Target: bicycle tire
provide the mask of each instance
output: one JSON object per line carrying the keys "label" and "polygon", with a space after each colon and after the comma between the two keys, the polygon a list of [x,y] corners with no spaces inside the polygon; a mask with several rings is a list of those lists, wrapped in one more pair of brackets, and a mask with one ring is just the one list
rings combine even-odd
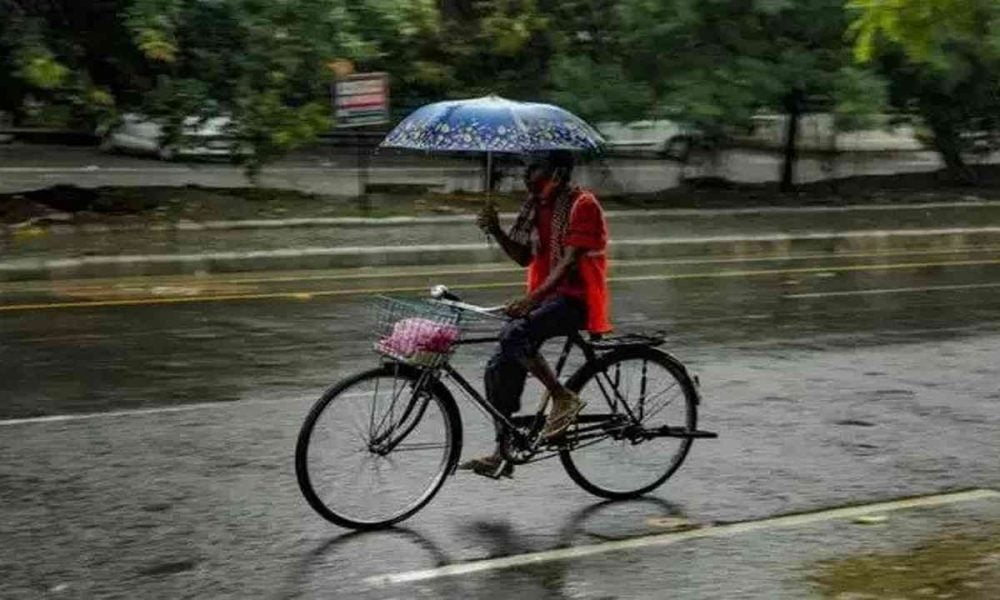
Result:
{"label": "bicycle tire", "polygon": [[[596,376],[612,367],[631,361],[644,361],[662,367],[676,381],[683,396],[685,415],[685,426],[690,430],[696,430],[698,397],[694,383],[681,363],[668,354],[651,347],[631,347],[612,351],[592,363],[586,364],[571,376],[565,386],[579,395]],[[597,441],[587,446],[570,447],[560,450],[560,459],[567,474],[578,486],[597,496],[614,500],[637,498],[659,487],[676,472],[687,456],[693,440],[689,438],[670,438],[680,440],[678,448],[663,472],[651,481],[633,488],[615,489],[584,474],[574,458],[574,453],[604,442]],[[590,398],[590,404],[604,401]],[[652,440],[646,440],[637,445],[647,444]],[[625,470],[615,469],[619,475]],[[589,399],[581,395],[584,400]]]}
{"label": "bicycle tire", "polygon": [[[325,501],[315,487],[310,469],[310,446],[317,422],[330,405],[346,392],[361,383],[381,377],[397,377],[412,383],[419,381],[421,370],[397,363],[386,363],[380,367],[359,373],[339,382],[326,391],[312,407],[301,427],[297,440],[295,452],[295,470],[299,487],[308,504],[320,515],[336,525],[357,530],[370,530],[388,527],[409,518],[429,503],[442,487],[447,476],[453,472],[461,454],[462,430],[460,415],[453,396],[439,380],[429,384],[430,402],[436,402],[441,411],[447,431],[447,451],[433,480],[416,501],[397,513],[381,518],[368,520],[339,512]],[[420,420],[426,416],[421,413]]]}

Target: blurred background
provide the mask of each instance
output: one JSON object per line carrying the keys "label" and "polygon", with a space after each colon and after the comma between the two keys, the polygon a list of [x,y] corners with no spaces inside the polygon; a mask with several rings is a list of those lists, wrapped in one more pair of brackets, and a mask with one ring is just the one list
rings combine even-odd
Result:
{"label": "blurred background", "polygon": [[[106,151],[142,152],[164,158],[212,156],[240,163],[251,177],[295,150],[364,145],[369,151],[392,124],[419,106],[437,100],[496,94],[514,99],[555,102],[597,125],[609,141],[609,156],[628,154],[669,160],[687,167],[672,177],[646,184],[621,176],[622,191],[643,191],[676,184],[679,179],[719,177],[736,181],[776,181],[787,191],[794,183],[878,172],[947,169],[953,178],[975,180],[974,165],[989,159],[996,147],[998,60],[996,5],[988,0],[871,2],[830,0],[659,1],[631,0],[398,0],[290,0],[281,2],[184,0],[2,0],[0,10],[0,134],[6,140],[99,145]],[[387,72],[390,92],[388,123],[339,130],[331,99],[334,81],[356,72]],[[797,177],[797,158],[806,161]]]}

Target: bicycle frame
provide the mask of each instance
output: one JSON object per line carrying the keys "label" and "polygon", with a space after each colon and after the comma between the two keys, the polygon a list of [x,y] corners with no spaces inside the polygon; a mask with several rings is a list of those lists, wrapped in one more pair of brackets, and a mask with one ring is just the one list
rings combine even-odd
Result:
{"label": "bicycle frame", "polygon": [[[386,453],[391,452],[413,429],[422,417],[429,398],[421,403],[416,402],[420,396],[419,391],[442,374],[452,381],[474,402],[490,415],[496,425],[522,447],[527,447],[534,441],[528,436],[536,433],[544,421],[545,402],[541,403],[534,414],[508,418],[487,401],[464,376],[448,363],[440,367],[425,370],[416,384],[412,397],[397,424],[405,423],[416,408],[416,417],[397,435],[393,436],[396,428],[392,427],[378,438],[380,443],[390,437],[395,437],[381,449]],[[606,371],[600,371],[596,382],[608,404],[609,414],[583,415],[578,418],[577,426],[572,435],[572,441],[577,442],[601,438],[608,435],[608,423],[614,415],[618,414],[618,406],[623,407],[627,416],[618,429],[622,430],[630,424],[638,421],[630,406],[621,396],[618,385]],[[555,368],[556,377],[560,376],[573,349],[578,347],[589,364],[598,360],[598,354],[592,345],[584,341],[578,332],[567,336]],[[497,343],[500,339],[496,337],[467,338],[456,342],[456,346],[491,343]],[[525,436],[518,426],[529,429],[529,435]]]}

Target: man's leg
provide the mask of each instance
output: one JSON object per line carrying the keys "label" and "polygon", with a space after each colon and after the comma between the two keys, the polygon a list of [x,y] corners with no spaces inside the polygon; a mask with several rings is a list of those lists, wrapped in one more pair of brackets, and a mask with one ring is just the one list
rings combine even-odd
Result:
{"label": "man's leg", "polygon": [[[525,366],[515,357],[505,351],[505,346],[502,342],[488,362],[485,371],[484,381],[487,401],[505,417],[511,417],[520,407],[520,399],[524,388],[527,372]],[[496,423],[496,449],[492,455],[465,461],[459,468],[490,476],[511,476],[514,471],[511,464],[499,472],[505,452],[504,444],[508,443],[508,437],[500,425]],[[524,325],[519,321],[511,321],[500,334],[501,341],[522,333],[512,331]]]}
{"label": "man's leg", "polygon": [[575,394],[563,386],[543,356],[536,351],[544,341],[551,338],[570,334],[582,328],[585,322],[585,309],[579,300],[567,297],[556,297],[544,303],[529,315],[529,330],[532,343],[532,352],[526,356],[521,355],[522,364],[543,384],[552,400],[552,405],[546,425],[542,433],[543,437],[555,437],[567,428],[583,405]]}
{"label": "man's leg", "polygon": [[[550,416],[573,415],[572,409],[580,404],[578,398],[561,384],[549,365],[537,351],[547,339],[571,333],[580,329],[584,322],[585,310],[577,300],[557,296],[543,303],[525,319],[516,319],[506,325],[500,335],[500,347],[487,364],[485,376],[486,399],[506,417],[519,410],[527,372],[531,371],[547,389],[554,402]],[[503,453],[501,445],[506,442],[503,432],[498,426],[497,433],[497,448],[493,455],[468,461],[459,467],[482,474],[500,466]],[[552,423],[547,422],[546,428],[551,436]],[[502,474],[509,476],[512,472],[512,468]]]}
{"label": "man's leg", "polygon": [[[506,354],[502,344],[487,363],[485,374],[485,388],[487,401],[504,416],[509,418],[520,409],[522,396],[528,372],[522,364],[515,358]],[[495,423],[497,447],[496,454],[503,454],[503,445],[509,441],[506,432],[499,423]]]}

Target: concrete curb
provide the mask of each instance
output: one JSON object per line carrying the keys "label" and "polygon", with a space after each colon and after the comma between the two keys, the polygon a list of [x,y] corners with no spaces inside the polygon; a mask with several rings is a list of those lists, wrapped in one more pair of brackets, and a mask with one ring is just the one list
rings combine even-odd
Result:
{"label": "concrete curb", "polygon": [[[25,259],[0,263],[0,281],[20,281],[110,277],[145,276],[373,267],[496,263],[506,259],[498,247],[475,244],[329,248],[317,247],[261,251],[171,255],[98,256],[70,259]],[[988,243],[1000,243],[1000,227],[981,228],[921,229],[877,231],[820,232],[800,235],[723,236],[713,237],[621,240],[613,243],[609,250],[610,258],[621,260],[734,256],[812,252],[845,252],[876,251],[883,248],[925,250],[972,246]]]}
{"label": "concrete curb", "polygon": [[[180,221],[175,223],[122,225],[90,224],[73,225],[56,223],[43,226],[52,234],[95,234],[141,232],[235,230],[322,227],[397,227],[411,225],[468,223],[475,217],[472,213],[428,216],[360,217],[319,217],[307,218],[194,221]],[[733,215],[776,214],[812,214],[894,210],[923,210],[949,208],[1000,206],[1000,201],[971,200],[960,202],[945,202],[910,204],[882,204],[778,207],[772,206],[744,208],[692,209],[609,210],[604,213],[611,220],[669,216],[686,217],[707,217]],[[0,226],[0,231],[14,232],[34,225],[32,223]],[[501,213],[501,218],[513,220],[515,213]]]}

